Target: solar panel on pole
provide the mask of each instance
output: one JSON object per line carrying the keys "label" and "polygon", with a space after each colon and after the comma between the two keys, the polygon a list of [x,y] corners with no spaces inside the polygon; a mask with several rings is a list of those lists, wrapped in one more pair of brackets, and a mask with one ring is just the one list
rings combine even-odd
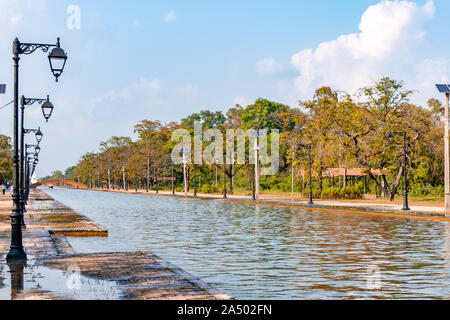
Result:
{"label": "solar panel on pole", "polygon": [[436,84],[436,86],[440,93],[449,93],[450,91],[450,85],[444,84]]}

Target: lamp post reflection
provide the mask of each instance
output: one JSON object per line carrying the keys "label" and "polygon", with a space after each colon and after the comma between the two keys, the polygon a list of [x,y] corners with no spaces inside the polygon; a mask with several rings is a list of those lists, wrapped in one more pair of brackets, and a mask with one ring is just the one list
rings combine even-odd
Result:
{"label": "lamp post reflection", "polygon": [[7,260],[7,263],[10,270],[11,284],[11,300],[15,300],[19,294],[23,292],[24,288],[24,275],[23,271],[26,266],[26,260],[22,260],[18,259],[20,260]]}

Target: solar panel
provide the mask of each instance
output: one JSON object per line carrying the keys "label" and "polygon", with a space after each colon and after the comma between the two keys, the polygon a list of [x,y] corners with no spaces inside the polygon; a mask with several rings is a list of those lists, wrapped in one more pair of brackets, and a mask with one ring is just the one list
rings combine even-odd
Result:
{"label": "solar panel", "polygon": [[444,84],[436,84],[436,86],[440,93],[450,93],[450,85]]}
{"label": "solar panel", "polygon": [[0,94],[5,94],[6,90],[6,84],[0,84]]}

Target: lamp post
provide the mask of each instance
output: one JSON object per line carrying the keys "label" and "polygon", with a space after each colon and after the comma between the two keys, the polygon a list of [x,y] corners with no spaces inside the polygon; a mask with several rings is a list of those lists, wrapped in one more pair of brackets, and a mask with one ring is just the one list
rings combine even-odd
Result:
{"label": "lamp post", "polygon": [[174,166],[173,159],[171,163],[172,165],[172,169],[171,167],[172,175],[172,195],[175,195],[175,188],[174,173]]}
{"label": "lamp post", "polygon": [[126,189],[126,181],[125,170],[125,166],[127,163],[125,162],[120,163],[122,164],[122,168],[123,180],[124,191],[128,191]]}
{"label": "lamp post", "polygon": [[108,165],[106,166],[108,170],[108,190],[112,189],[111,188],[111,181],[110,174],[110,170],[112,167],[112,165]]}
{"label": "lamp post", "polygon": [[311,151],[312,147],[310,143],[308,146],[308,151],[309,169],[309,200],[308,204],[311,205],[315,204],[314,203],[313,201],[312,182],[312,162]]}
{"label": "lamp post", "polygon": [[183,148],[179,150],[183,155],[183,174],[184,192],[185,196],[187,196],[187,182],[186,165],[187,163],[185,153],[186,152],[188,151],[184,148]]}
{"label": "lamp post", "polygon": [[259,151],[260,147],[258,144],[258,138],[260,137],[264,137],[264,133],[258,130],[259,131],[252,132],[252,134],[251,134],[254,139],[254,143],[255,161],[255,168],[254,172],[255,176],[255,188],[254,193],[255,193],[253,198],[256,200],[259,200],[260,183],[259,178],[260,178],[259,157]]}
{"label": "lamp post", "polygon": [[98,189],[100,189],[101,184],[100,181],[100,172],[101,168],[96,168],[97,172],[97,176],[96,187]]}
{"label": "lamp post", "polygon": [[[21,208],[22,209],[22,213],[26,212],[25,203],[25,180],[26,178],[24,170],[25,160],[25,155],[26,149],[25,151],[24,145],[25,135],[32,133],[35,133],[35,137],[37,142],[37,145],[35,151],[38,155],[40,151],[39,143],[42,141],[43,135],[40,129],[23,129],[23,119],[24,121],[23,112],[24,104],[22,104],[21,132],[20,139],[20,162],[19,166],[20,178],[20,187],[19,191]],[[25,225],[23,222],[23,216],[22,218],[22,226],[25,227]]]}
{"label": "lamp post", "polygon": [[194,170],[194,175],[193,179],[194,187],[194,192],[193,196],[196,197],[197,197],[197,189],[196,174],[196,170],[195,163],[193,164]]}
{"label": "lamp post", "polygon": [[[20,162],[20,199],[22,211],[22,228],[27,228],[24,222],[23,215],[26,211],[26,206],[27,201],[29,192],[28,187],[27,171],[26,173],[27,166],[24,164],[27,164],[28,148],[34,147],[36,151],[32,155],[38,156],[41,150],[39,145],[42,140],[43,135],[40,129],[22,129],[23,136],[30,133],[35,133],[36,140],[38,145],[25,145],[25,148],[21,147]],[[24,142],[24,137],[21,138],[23,144],[23,140]]]}
{"label": "lamp post", "polygon": [[389,133],[388,137],[386,138],[390,139],[394,138],[394,134],[401,134],[403,138],[403,166],[404,182],[403,207],[401,210],[405,211],[409,211],[410,209],[408,203],[408,185],[407,176],[408,178],[407,171],[407,138],[405,130],[401,133]]}
{"label": "lamp post", "polygon": [[218,184],[218,160],[216,160],[215,173],[215,186],[217,190]]}
{"label": "lamp post", "polygon": [[224,162],[223,167],[223,198],[226,199],[227,199],[227,192],[226,175],[226,165]]}
{"label": "lamp post", "polygon": [[[26,98],[23,95],[20,100],[21,110],[20,148],[20,165],[19,169],[20,175],[20,191],[19,189],[22,212],[26,212],[24,200],[25,187],[24,160],[24,145],[25,135],[31,133],[35,133],[36,139],[39,144],[43,137],[42,132],[38,129],[24,129],[24,112],[26,106],[30,106],[36,103],[40,103],[44,117],[48,121],[49,117],[50,118],[54,108],[52,104],[49,100],[48,94],[46,99]],[[25,226],[25,224],[22,225]]]}
{"label": "lamp post", "polygon": [[14,175],[13,202],[13,206],[11,214],[11,242],[9,252],[7,256],[7,260],[26,260],[26,254],[23,247],[22,238],[22,231],[21,222],[23,213],[20,204],[20,185],[19,162],[19,124],[18,120],[19,116],[19,63],[21,55],[28,55],[40,49],[44,52],[48,52],[50,48],[54,48],[48,56],[51,70],[57,81],[63,71],[67,59],[67,55],[60,47],[59,37],[56,44],[21,43],[16,37],[13,43],[14,79],[14,110],[13,125],[14,131],[13,140],[14,138],[13,146],[14,150],[13,157]]}
{"label": "lamp post", "polygon": [[[30,167],[29,156],[34,156],[36,153],[39,154],[40,150],[39,144],[35,145],[31,145],[27,144],[25,146],[25,178],[26,176],[25,185],[25,204],[27,203],[29,194],[30,176]],[[31,148],[35,148],[35,152],[34,153],[28,152],[28,148],[29,150]]]}
{"label": "lamp post", "polygon": [[41,128],[35,129],[23,129],[23,114],[22,112],[22,119],[21,138],[20,167],[19,169],[21,178],[20,179],[20,183],[21,185],[20,190],[21,204],[23,212],[26,212],[24,197],[25,185],[24,187],[26,176],[24,172],[24,167],[25,161],[24,152],[26,152],[26,147],[24,150],[24,145],[25,135],[32,133],[34,132],[37,143],[35,147],[35,154],[39,155],[41,149],[39,145],[43,138],[43,134],[40,129]]}
{"label": "lamp post", "polygon": [[436,86],[440,93],[445,93],[445,109],[444,117],[440,120],[444,122],[444,135],[445,157],[445,164],[444,168],[445,172],[444,176],[445,194],[445,207],[446,215],[450,217],[450,156],[449,135],[449,131],[450,127],[449,122],[449,111],[450,89],[450,85],[444,84],[437,84]]}
{"label": "lamp post", "polygon": [[148,194],[150,187],[150,157],[148,157],[147,160],[147,166],[146,183],[146,191]]}
{"label": "lamp post", "polygon": [[294,196],[294,156],[293,141],[294,139],[292,138],[290,138],[288,139],[291,146],[292,158],[292,168],[291,185],[291,192],[293,198]]}

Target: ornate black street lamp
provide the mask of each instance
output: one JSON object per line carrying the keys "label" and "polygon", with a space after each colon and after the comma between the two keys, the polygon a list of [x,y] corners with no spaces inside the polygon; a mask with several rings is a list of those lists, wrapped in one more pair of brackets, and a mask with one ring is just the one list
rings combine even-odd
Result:
{"label": "ornate black street lamp", "polygon": [[[32,160],[28,157],[32,156],[34,161],[35,156],[36,158],[36,153],[39,154],[40,150],[39,144],[35,145],[31,145],[27,144],[25,146],[25,152],[26,150],[25,157],[25,175],[26,179],[25,184],[25,204],[27,203],[29,194],[29,189],[31,176],[30,173],[31,172],[30,168],[33,164],[29,161]],[[34,148],[35,152],[28,152],[28,148],[29,150],[30,148]]]}
{"label": "ornate black street lamp", "polygon": [[171,169],[172,173],[172,195],[175,195],[175,187],[174,172],[174,164],[173,160],[171,161],[172,167]]}
{"label": "ornate black street lamp", "polygon": [[100,189],[101,184],[100,181],[100,174],[101,168],[96,168],[97,172],[97,178],[96,185],[97,189]]}
{"label": "ornate black street lamp", "polygon": [[[20,169],[19,167],[20,175],[20,191],[19,189],[20,197],[20,201],[22,212],[22,226],[25,227],[25,224],[23,219],[23,215],[26,211],[25,205],[26,201],[25,197],[26,189],[26,185],[25,187],[26,182],[25,165],[25,156],[26,148],[24,148],[24,142],[26,134],[35,133],[36,140],[38,143],[35,149],[35,154],[39,154],[40,150],[39,143],[42,141],[43,135],[40,128],[36,129],[23,129],[24,115],[23,111],[25,105],[29,105],[35,103],[31,101],[30,103],[31,99],[24,99],[26,98],[22,97],[22,117],[21,121],[22,127],[21,133],[20,162]],[[38,101],[40,99],[33,99],[34,101]],[[24,101],[28,100],[28,102]]]}
{"label": "ornate black street lamp", "polygon": [[112,189],[111,188],[111,184],[110,171],[112,167],[112,165],[107,165],[106,167],[108,170],[108,190]]}
{"label": "ornate black street lamp", "polygon": [[194,172],[193,182],[194,184],[194,192],[193,196],[196,197],[197,197],[197,190],[196,175],[196,169],[195,164],[193,164]]}
{"label": "ornate black street lamp", "polygon": [[403,207],[401,210],[405,211],[409,211],[410,210],[408,202],[408,182],[407,177],[408,179],[407,166],[407,138],[405,130],[401,133],[389,133],[387,137],[388,139],[392,139],[394,138],[394,134],[401,135],[403,136],[403,164],[404,184],[404,188],[403,199],[404,199],[403,203]]}
{"label": "ornate black street lamp", "polygon": [[30,55],[40,48],[43,52],[47,52],[51,48],[55,48],[59,50],[52,50],[49,56],[50,68],[57,81],[64,69],[67,56],[60,47],[59,37],[56,44],[21,43],[16,37],[13,43],[14,79],[14,108],[13,129],[14,127],[13,144],[14,151],[13,156],[14,175],[13,200],[13,206],[11,214],[11,242],[9,252],[7,256],[7,260],[26,260],[26,254],[23,247],[22,238],[22,218],[23,214],[20,203],[20,191],[19,154],[19,78],[19,67],[20,55]]}
{"label": "ornate black street lamp", "polygon": [[309,168],[309,200],[308,204],[311,205],[313,205],[314,204],[313,199],[312,182],[312,166],[311,149],[311,144],[309,144],[308,146],[308,150]]}

